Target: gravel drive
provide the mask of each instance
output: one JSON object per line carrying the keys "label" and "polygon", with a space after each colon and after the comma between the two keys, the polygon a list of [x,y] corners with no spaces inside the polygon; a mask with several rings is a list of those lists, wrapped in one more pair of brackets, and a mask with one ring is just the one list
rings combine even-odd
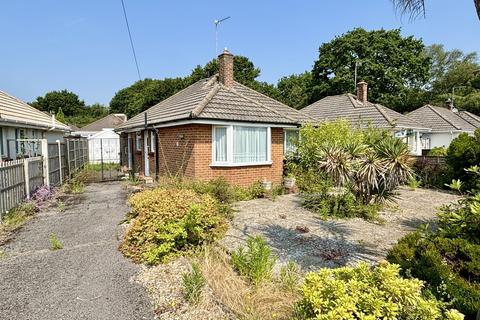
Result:
{"label": "gravel drive", "polygon": [[385,259],[388,250],[402,237],[424,223],[435,224],[437,207],[458,200],[458,196],[450,193],[426,189],[411,190],[407,188],[401,188],[398,203],[382,212],[380,216],[384,223],[372,223],[359,218],[351,219],[337,219],[321,220],[316,214],[300,207],[301,200],[299,196],[294,194],[281,196],[274,201],[266,199],[258,199],[250,201],[240,202],[235,205],[237,211],[225,238],[220,241],[230,251],[245,243],[248,236],[261,235],[265,238],[278,256],[277,271],[279,266],[293,260],[305,271],[314,270],[320,267],[336,267],[361,261],[374,262]]}
{"label": "gravel drive", "polygon": [[[0,319],[57,319],[154,319],[153,309],[145,291],[140,285],[133,283],[132,279],[141,268],[127,260],[117,249],[123,229],[118,225],[128,211],[126,204],[126,193],[120,182],[106,183],[88,185],[82,195],[66,208],[65,212],[59,213],[54,209],[40,213],[17,233],[11,242],[0,248],[7,254],[0,261]],[[65,248],[51,252],[49,237],[54,232]]]}

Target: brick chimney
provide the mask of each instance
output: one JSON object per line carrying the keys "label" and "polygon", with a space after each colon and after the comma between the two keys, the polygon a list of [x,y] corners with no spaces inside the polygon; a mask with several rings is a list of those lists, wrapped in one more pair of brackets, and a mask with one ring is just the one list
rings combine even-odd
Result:
{"label": "brick chimney", "polygon": [[233,87],[234,82],[233,59],[234,56],[226,49],[225,49],[222,54],[221,53],[218,57],[219,79],[220,83],[221,83],[227,87]]}
{"label": "brick chimney", "polygon": [[357,98],[360,102],[364,103],[368,101],[368,84],[364,81],[360,81],[357,85]]}

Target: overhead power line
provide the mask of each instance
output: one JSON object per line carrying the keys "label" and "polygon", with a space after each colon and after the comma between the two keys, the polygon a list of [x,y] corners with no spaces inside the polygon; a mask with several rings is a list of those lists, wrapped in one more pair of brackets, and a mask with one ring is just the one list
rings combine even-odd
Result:
{"label": "overhead power line", "polygon": [[134,44],[131,33],[127,15],[124,3],[124,0],[121,0],[121,2],[123,10],[125,20],[128,33],[131,46],[135,63],[139,80],[142,80],[141,75],[139,67],[135,49]]}

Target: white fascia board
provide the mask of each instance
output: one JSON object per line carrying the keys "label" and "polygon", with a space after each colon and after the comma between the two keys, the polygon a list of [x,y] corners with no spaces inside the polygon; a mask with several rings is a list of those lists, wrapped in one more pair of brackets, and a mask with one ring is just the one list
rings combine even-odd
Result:
{"label": "white fascia board", "polygon": [[297,128],[297,125],[279,124],[266,123],[248,122],[235,121],[219,120],[203,120],[200,119],[196,120],[191,120],[177,121],[175,122],[156,125],[152,126],[155,128],[159,128],[175,126],[190,124],[201,124],[220,125],[224,125],[228,126],[229,125],[246,126],[255,127],[290,128]]}

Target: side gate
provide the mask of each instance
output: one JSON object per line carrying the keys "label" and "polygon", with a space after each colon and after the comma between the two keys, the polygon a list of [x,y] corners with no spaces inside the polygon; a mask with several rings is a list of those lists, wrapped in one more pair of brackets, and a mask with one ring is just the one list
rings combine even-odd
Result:
{"label": "side gate", "polygon": [[88,167],[90,170],[92,179],[96,181],[111,181],[120,179],[122,176],[120,169],[120,138],[107,138],[104,137],[100,138],[88,138],[88,148],[89,152],[88,157]]}

